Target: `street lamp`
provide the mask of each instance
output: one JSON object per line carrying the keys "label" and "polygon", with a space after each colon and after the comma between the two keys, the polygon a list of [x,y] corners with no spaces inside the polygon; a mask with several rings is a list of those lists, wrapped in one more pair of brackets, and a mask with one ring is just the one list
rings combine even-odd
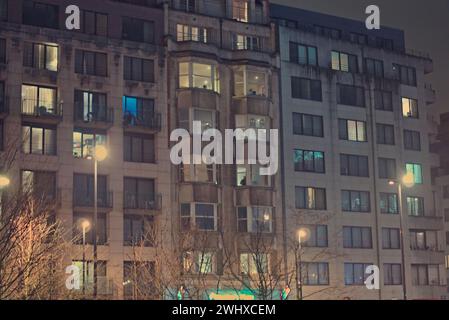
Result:
{"label": "street lamp", "polygon": [[83,246],[82,261],[83,284],[83,296],[85,295],[86,275],[85,265],[86,263],[85,253],[86,237],[86,232],[88,232],[90,228],[90,223],[87,219],[83,219],[80,224],[82,229],[82,241]]}
{"label": "street lamp", "polygon": [[303,296],[302,275],[302,259],[301,255],[302,245],[305,241],[307,241],[310,236],[310,230],[307,228],[300,228],[297,232],[298,245],[298,249],[296,253],[296,262],[295,260],[296,268],[296,290],[297,300],[303,300]]}
{"label": "street lamp", "polygon": [[93,246],[93,252],[94,274],[93,273],[94,288],[93,293],[95,298],[97,295],[97,288],[98,290],[97,281],[97,260],[98,256],[97,251],[97,231],[98,209],[98,163],[106,159],[108,154],[106,147],[102,145],[97,145],[94,149],[93,159],[94,161],[94,214],[92,224]]}
{"label": "street lamp", "polygon": [[392,186],[397,185],[398,189],[398,204],[400,223],[400,235],[401,249],[402,271],[402,278],[403,296],[404,300],[407,300],[407,294],[405,264],[405,259],[404,236],[404,213],[402,201],[403,196],[402,195],[402,186],[409,188],[413,187],[415,183],[414,182],[414,176],[412,172],[407,172],[399,181],[391,180],[387,183]]}

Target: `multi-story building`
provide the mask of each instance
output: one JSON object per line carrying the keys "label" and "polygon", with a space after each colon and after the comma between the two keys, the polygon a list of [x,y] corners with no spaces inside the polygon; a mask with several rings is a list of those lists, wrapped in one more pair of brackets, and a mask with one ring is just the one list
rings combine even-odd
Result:
{"label": "multi-story building", "polygon": [[[304,230],[300,233],[301,239],[302,290],[304,297],[319,299],[346,297],[354,299],[402,299],[405,293],[407,299],[441,298],[445,281],[444,272],[442,218],[437,189],[431,182],[431,169],[438,166],[438,158],[429,154],[429,136],[435,133],[435,127],[429,120],[429,104],[433,102],[433,93],[425,84],[425,74],[432,72],[432,60],[406,52],[403,31],[383,27],[379,30],[369,32],[363,23],[276,5],[271,5],[271,15],[279,24],[279,43],[281,66],[281,99],[283,138],[283,179],[285,183],[283,195],[286,219],[286,238],[298,243],[298,230]],[[366,269],[371,264],[380,268],[380,290],[369,290],[365,287]],[[287,247],[289,264],[295,264],[294,252]]]}

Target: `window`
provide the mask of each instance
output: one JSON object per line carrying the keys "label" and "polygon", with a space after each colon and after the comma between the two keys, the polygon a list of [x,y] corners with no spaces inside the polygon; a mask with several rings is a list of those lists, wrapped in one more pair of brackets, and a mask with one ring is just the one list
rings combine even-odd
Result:
{"label": "window", "polygon": [[378,158],[378,163],[379,169],[378,167],[379,173],[379,178],[382,179],[395,179],[397,178],[396,169],[396,160],[394,159],[382,158]]}
{"label": "window", "polygon": [[316,262],[302,262],[303,273],[303,277],[302,282],[303,280],[304,285],[308,286],[329,285],[329,267],[328,263]]}
{"label": "window", "polygon": [[395,145],[394,125],[380,124],[376,124],[377,142],[379,144],[391,145]]}
{"label": "window", "polygon": [[123,17],[122,20],[122,39],[127,40],[146,43],[154,43],[154,21],[147,21],[135,18]]}
{"label": "window", "polygon": [[7,21],[8,15],[8,0],[0,0],[0,21]]}
{"label": "window", "polygon": [[304,45],[295,43],[294,42],[290,42],[290,62],[307,65],[317,66],[318,64],[317,48],[313,46]]}
{"label": "window", "polygon": [[366,156],[351,155],[341,154],[340,159],[341,175],[348,176],[369,177],[368,161],[368,157]]}
{"label": "window", "polygon": [[272,207],[257,207],[237,207],[237,220],[238,232],[263,233],[271,233],[272,231],[273,218],[272,213]]}
{"label": "window", "polygon": [[29,85],[22,85],[22,113],[30,115],[56,115],[59,113],[57,109],[57,90],[54,88],[45,87]]}
{"label": "window", "polygon": [[7,108],[5,92],[5,83],[1,81],[0,82],[0,113],[3,113],[8,111]]}
{"label": "window", "polygon": [[337,100],[339,104],[351,106],[361,107],[365,107],[365,96],[364,89],[361,87],[357,87],[355,86],[338,84],[338,89],[337,93],[338,95]]}
{"label": "window", "polygon": [[326,210],[327,207],[326,202],[326,190],[322,188],[306,187],[295,187],[295,205],[297,209],[321,210]]}
{"label": "window", "polygon": [[415,119],[419,118],[418,105],[418,104],[417,100],[404,97],[402,97],[402,106],[403,116],[406,118],[415,118]]}
{"label": "window", "polygon": [[244,0],[233,0],[232,5],[232,18],[238,21],[243,22],[248,22],[249,5],[248,1]]}
{"label": "window", "polygon": [[124,209],[157,210],[159,204],[156,197],[155,190],[155,179],[134,178],[124,177]]}
{"label": "window", "polygon": [[124,96],[122,100],[123,114],[124,124],[127,126],[139,126],[151,128],[160,128],[160,117],[157,117],[154,111],[155,111],[154,100],[150,99],[141,98],[128,96]]}
{"label": "window", "polygon": [[293,134],[298,135],[310,136],[317,137],[324,137],[323,128],[323,117],[314,115],[298,113],[293,113]]}
{"label": "window", "polygon": [[176,38],[178,42],[191,41],[207,43],[207,30],[206,28],[190,26],[188,25],[177,24],[177,36]]}
{"label": "window", "polygon": [[245,114],[236,114],[235,117],[235,127],[237,128],[246,129],[250,128],[255,129],[264,129],[269,130],[270,128],[270,119],[267,117],[259,115]]}
{"label": "window", "polygon": [[323,248],[328,247],[328,229],[326,225],[309,225],[304,227],[309,231],[309,236],[307,240],[301,242],[301,246],[303,247],[316,248]]}
{"label": "window", "polygon": [[384,285],[401,285],[402,283],[402,268],[401,264],[384,264]]}
{"label": "window", "polygon": [[345,277],[345,285],[363,285],[366,280],[368,274],[365,273],[366,269],[373,263],[345,263],[344,265]]}
{"label": "window", "polygon": [[237,34],[233,34],[233,45],[232,49],[235,50],[246,50],[259,51],[261,48],[261,39],[260,37],[252,36]]}
{"label": "window", "polygon": [[295,171],[304,172],[325,173],[325,167],[324,152],[318,151],[294,150],[294,163]]}
{"label": "window", "polygon": [[412,86],[417,86],[416,71],[416,69],[412,67],[402,66],[398,64],[393,64],[393,71],[395,78],[401,82],[401,84]]}
{"label": "window", "polygon": [[374,90],[374,100],[375,108],[378,110],[389,111],[393,111],[393,107],[392,92],[390,91]]}
{"label": "window", "polygon": [[102,13],[91,11],[86,10],[82,10],[81,13],[80,30],[82,33],[99,36],[108,36],[108,15]]}
{"label": "window", "polygon": [[208,165],[204,163],[199,164],[180,164],[180,182],[199,182],[218,183],[218,169],[214,164]]}
{"label": "window", "polygon": [[332,61],[332,69],[347,72],[357,73],[358,71],[358,65],[357,56],[355,55],[348,54],[335,51],[332,51],[331,55]]}
{"label": "window", "polygon": [[372,241],[371,228],[367,227],[343,227],[343,239],[344,245],[343,243],[344,248],[372,249]]}
{"label": "window", "polygon": [[322,36],[327,37],[334,39],[341,39],[341,30],[327,27],[324,26],[314,25],[314,29],[317,34]]}
{"label": "window", "polygon": [[360,121],[343,119],[339,119],[339,136],[340,140],[344,140],[358,142],[367,142],[366,126],[366,122]]}
{"label": "window", "polygon": [[291,82],[292,98],[309,100],[318,101],[322,101],[322,94],[321,81],[295,77],[291,77]]}
{"label": "window", "polygon": [[36,26],[40,27],[59,29],[59,6],[28,0],[23,0],[23,24]]}
{"label": "window", "polygon": [[0,63],[5,64],[6,62],[6,40],[1,38],[0,39]]}
{"label": "window", "polygon": [[197,121],[201,122],[201,131],[203,132],[208,129],[216,128],[216,111],[208,109],[186,108],[180,108],[178,111],[178,124],[179,128],[183,128],[192,133],[193,131],[193,121]]}
{"label": "window", "polygon": [[[0,151],[3,151],[4,149],[4,125],[3,120],[0,120]],[[1,192],[0,194],[0,207],[1,205]],[[0,104],[0,111],[1,109],[1,102]],[[1,209],[0,211],[1,213]]]}
{"label": "window", "polygon": [[422,197],[417,197],[407,196],[407,211],[409,216],[424,216],[424,198]]}
{"label": "window", "polygon": [[88,130],[83,130],[75,129],[73,133],[73,156],[76,158],[92,158],[94,149],[96,145],[106,145],[106,134],[93,132]]}
{"label": "window", "polygon": [[44,200],[45,202],[50,201],[50,202],[56,200],[57,193],[56,189],[57,185],[56,180],[56,172],[40,171],[36,171],[22,170],[22,191],[27,193],[31,195],[39,201]]}
{"label": "window", "polygon": [[200,203],[181,203],[180,215],[181,221],[181,231],[188,231],[194,229],[202,231],[213,231],[217,230],[217,204]]}
{"label": "window", "polygon": [[136,81],[145,82],[154,82],[154,60],[144,59],[124,56],[124,80]]}
{"label": "window", "polygon": [[[82,174],[74,174],[73,181],[73,200],[74,206],[81,207],[94,207],[94,175]],[[97,206],[105,208],[112,207],[112,198],[108,191],[107,182],[107,177],[103,175],[98,175],[98,189]]]}
{"label": "window", "polygon": [[124,261],[123,270],[123,293],[125,297],[131,297],[134,299],[157,299],[157,290],[155,284],[156,274],[155,276],[156,270],[155,263],[146,261]]}
{"label": "window", "polygon": [[52,45],[36,43],[25,42],[23,52],[23,66],[30,67],[38,69],[43,69],[51,71],[57,71],[58,67],[58,45]]}
{"label": "window", "polygon": [[400,230],[395,228],[382,228],[382,248],[385,249],[400,249],[401,245],[400,236]]}
{"label": "window", "polygon": [[187,12],[195,12],[196,2],[196,0],[180,0],[180,5],[179,9],[183,10]]}
{"label": "window", "polygon": [[342,190],[341,194],[342,200],[342,210],[345,212],[370,212],[370,196],[369,192],[360,191],[356,191]]}
{"label": "window", "polygon": [[107,54],[105,53],[96,52],[81,50],[76,49],[75,52],[75,72],[79,74],[91,75],[98,76],[106,77],[108,73],[108,67]]}
{"label": "window", "polygon": [[236,184],[238,187],[243,186],[260,186],[267,187],[271,185],[271,177],[266,175],[260,175],[261,166],[257,164],[252,165],[248,164],[244,165],[237,165],[236,169],[237,173],[236,175],[237,179]]}
{"label": "window", "polygon": [[240,253],[240,271],[242,275],[252,276],[263,275],[269,272],[269,267],[270,255],[266,253]]}
{"label": "window", "polygon": [[23,147],[23,152],[27,154],[56,155],[56,128],[52,127],[45,127],[29,124],[31,125],[22,125],[22,132],[23,136],[22,138],[24,142]]}
{"label": "window", "polygon": [[253,70],[244,66],[238,66],[234,71],[234,95],[238,97],[249,96],[267,96],[268,94],[267,90],[266,75],[264,72]]}
{"label": "window", "polygon": [[[73,235],[74,243],[79,245],[83,244],[83,240],[82,223],[87,220],[92,224],[93,220],[93,213],[73,213]],[[107,226],[106,215],[100,212],[97,216],[97,245],[104,245],[108,242],[107,231]],[[93,245],[93,236],[92,227],[91,229],[86,230],[85,237],[86,244]]]}
{"label": "window", "polygon": [[369,58],[365,58],[365,72],[369,75],[380,78],[384,78],[384,68],[383,61],[381,60],[373,59]]}
{"label": "window", "polygon": [[153,246],[154,240],[154,222],[152,216],[136,215],[128,215],[124,214],[124,245],[127,246]]}
{"label": "window", "polygon": [[399,213],[398,209],[398,205],[397,194],[393,193],[380,193],[380,210],[382,214],[397,214]]}
{"label": "window", "polygon": [[362,45],[366,45],[368,42],[368,36],[364,34],[361,34],[352,32],[348,35],[350,36],[350,40],[353,44],[354,43]]}
{"label": "window", "polygon": [[412,285],[417,286],[440,285],[439,265],[429,264],[430,265],[424,264],[412,264],[411,268],[412,272]]}
{"label": "window", "polygon": [[410,230],[410,250],[423,250],[438,251],[438,236],[437,231],[421,230]]}
{"label": "window", "polygon": [[392,39],[388,39],[379,37],[376,37],[376,46],[380,48],[382,48],[388,50],[393,50],[394,48],[394,43]]}
{"label": "window", "polygon": [[179,88],[199,88],[216,91],[217,93],[220,90],[219,85],[218,70],[215,65],[199,63],[191,62],[180,62],[179,65]]}
{"label": "window", "polygon": [[214,252],[207,252],[203,251],[201,252],[185,252],[183,255],[183,268],[184,272],[192,274],[209,274],[214,272]]}
{"label": "window", "polygon": [[420,132],[418,131],[404,130],[404,148],[407,150],[421,151]]}
{"label": "window", "polygon": [[79,90],[75,90],[75,120],[80,120],[84,122],[103,121],[111,120],[108,117],[107,98],[106,94],[94,92],[83,91]]}
{"label": "window", "polygon": [[154,136],[150,135],[132,134],[126,133],[124,135],[124,161],[132,162],[151,163],[155,163],[155,149]]}
{"label": "window", "polygon": [[422,169],[422,165],[420,164],[410,163],[406,163],[406,174],[412,174],[413,176],[413,182],[416,184],[422,184],[423,182]]}
{"label": "window", "polygon": [[[94,261],[79,261],[72,261],[72,264],[77,267],[80,272],[80,279],[79,277],[80,285],[81,289],[84,285],[86,294],[93,294],[94,282]],[[107,261],[97,261],[97,292],[100,296],[102,293],[102,288],[107,288],[106,280],[106,275]],[[105,291],[104,294],[108,294]],[[82,273],[84,269],[84,274]]]}

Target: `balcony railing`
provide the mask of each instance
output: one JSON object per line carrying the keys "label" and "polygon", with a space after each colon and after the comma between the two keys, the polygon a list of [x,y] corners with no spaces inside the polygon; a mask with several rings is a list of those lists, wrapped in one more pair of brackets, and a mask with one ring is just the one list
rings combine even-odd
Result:
{"label": "balcony railing", "polygon": [[159,113],[155,113],[150,116],[145,117],[137,117],[129,112],[125,112],[123,116],[123,126],[126,127],[135,127],[142,128],[155,131],[160,131],[161,129],[161,114]]}
{"label": "balcony railing", "polygon": [[76,103],[75,105],[74,120],[77,121],[88,123],[103,122],[112,124],[114,121],[114,108],[109,108],[105,106],[100,106],[94,105],[90,107],[92,111],[85,113],[85,109],[83,103]]}
{"label": "balcony railing", "polygon": [[[74,195],[74,206],[77,207],[94,207],[94,198],[93,194],[86,197],[86,195],[84,194],[78,194],[75,190]],[[99,190],[97,200],[97,206],[101,208],[112,208],[113,206],[113,193],[112,191],[104,192],[106,191],[100,192]]]}
{"label": "balcony railing", "polygon": [[47,101],[32,99],[22,99],[22,114],[27,115],[41,117],[62,117],[62,108],[55,103],[50,103]]}
{"label": "balcony railing", "polygon": [[124,209],[152,210],[160,210],[162,205],[162,195],[160,194],[148,195],[131,193],[125,192],[124,195]]}
{"label": "balcony railing", "polygon": [[[112,296],[114,293],[114,288],[115,288],[113,280],[110,279],[104,276],[98,276],[97,279],[97,293],[98,295],[107,296]],[[94,291],[94,284],[93,282],[89,282],[85,284],[85,291],[86,295],[92,295]],[[82,293],[83,282],[81,284],[81,289],[76,291]],[[82,278],[81,277],[81,282],[82,282]]]}

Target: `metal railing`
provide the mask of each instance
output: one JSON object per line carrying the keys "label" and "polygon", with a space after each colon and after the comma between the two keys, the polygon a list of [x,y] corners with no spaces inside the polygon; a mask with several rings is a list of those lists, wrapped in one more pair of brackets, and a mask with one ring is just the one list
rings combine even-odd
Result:
{"label": "metal railing", "polygon": [[114,108],[109,108],[105,106],[92,105],[90,109],[93,110],[85,114],[85,109],[83,103],[76,103],[74,113],[74,121],[80,121],[88,123],[98,122],[113,123],[114,121]]}
{"label": "metal railing", "polygon": [[[74,189],[73,202],[75,207],[94,207],[94,198],[93,194],[86,197],[86,195],[84,194],[80,194],[75,190]],[[112,208],[113,206],[113,192],[111,191],[100,191],[98,192],[97,201],[97,206],[101,208]]]}
{"label": "metal railing", "polygon": [[129,209],[152,210],[160,210],[162,206],[162,195],[160,194],[149,195],[143,194],[138,194],[126,192],[124,194],[124,209]]}
{"label": "metal railing", "polygon": [[123,115],[123,126],[126,127],[139,127],[153,130],[160,131],[161,129],[161,114],[159,113],[155,113],[149,116],[143,117],[136,116],[131,113],[127,112],[126,111]]}
{"label": "metal railing", "polygon": [[43,100],[31,99],[22,99],[22,114],[27,115],[31,115],[41,117],[62,117],[62,107],[55,102],[51,102]]}

